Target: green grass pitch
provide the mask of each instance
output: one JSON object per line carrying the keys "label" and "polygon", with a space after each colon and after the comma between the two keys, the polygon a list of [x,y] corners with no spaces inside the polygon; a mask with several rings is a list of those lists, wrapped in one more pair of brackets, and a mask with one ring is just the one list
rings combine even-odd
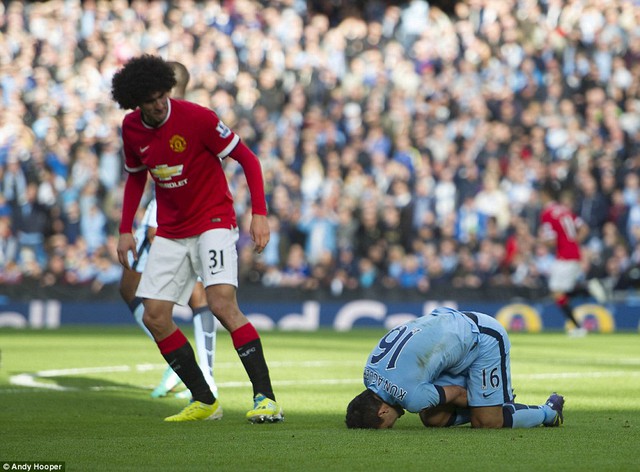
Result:
{"label": "green grass pitch", "polygon": [[474,430],[468,427],[433,430],[423,428],[416,415],[407,414],[389,431],[349,431],[344,426],[345,407],[351,398],[362,390],[362,369],[368,353],[383,332],[369,328],[342,333],[325,330],[311,333],[267,332],[261,333],[276,392],[287,416],[282,424],[250,425],[243,416],[251,406],[251,388],[226,332],[218,333],[216,376],[225,417],[219,422],[165,423],[161,419],[180,410],[186,401],[170,397],[152,400],[149,395],[165,368],[155,346],[135,327],[126,327],[68,327],[54,331],[0,330],[0,466],[8,461],[64,461],[67,471],[379,471],[427,470],[456,471],[482,470],[499,471],[640,471],[640,339],[638,333],[596,334],[574,340],[561,333],[512,334],[512,378],[519,403],[541,404],[553,390],[566,396],[564,427],[521,430]]}

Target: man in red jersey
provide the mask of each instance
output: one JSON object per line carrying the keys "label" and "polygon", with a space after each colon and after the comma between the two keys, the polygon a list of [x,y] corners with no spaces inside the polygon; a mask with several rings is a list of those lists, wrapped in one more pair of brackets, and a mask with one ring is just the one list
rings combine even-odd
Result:
{"label": "man in red jersey", "polygon": [[[588,235],[589,229],[582,219],[573,213],[568,206],[559,201],[559,190],[551,183],[546,183],[540,193],[543,206],[540,231],[541,237],[547,244],[555,246],[556,257],[549,274],[548,286],[555,302],[559,307],[566,318],[574,324],[575,328],[568,333],[575,336],[584,336],[587,332],[574,317],[571,301],[573,297],[586,291],[579,283],[585,273],[582,266],[580,244]],[[598,301],[602,301],[602,296],[594,284],[589,284],[589,290]]]}
{"label": "man in red jersey", "polygon": [[257,252],[261,253],[270,239],[262,172],[258,158],[211,110],[187,101],[171,99],[168,95],[177,82],[172,67],[158,56],[144,55],[130,60],[112,78],[112,96],[121,108],[135,110],[125,116],[122,126],[125,166],[128,176],[125,187],[118,253],[120,264],[129,269],[128,252],[137,258],[135,241],[131,231],[135,214],[144,191],[148,171],[155,183],[157,206],[157,230],[136,295],[144,300],[144,323],[152,334],[163,356],[191,392],[193,401],[178,414],[167,417],[164,421],[185,421],[206,419],[216,415],[219,405],[197,364],[192,347],[172,318],[173,304],[187,304],[198,275],[203,280],[210,309],[230,333],[234,345],[253,386],[254,406],[245,417],[255,423],[283,421],[283,413],[275,398],[259,335],[237,305],[237,250],[238,230],[232,197],[221,162],[229,156],[239,162],[244,171],[251,194],[252,212],[250,231]]}
{"label": "man in red jersey", "polygon": [[[133,260],[131,253],[129,259],[130,269],[124,269],[120,282],[120,294],[130,309],[136,322],[146,334],[153,338],[143,322],[144,307],[143,300],[135,295],[139,284],[141,275],[146,264],[147,254],[154,237],[156,228],[156,202],[154,197],[148,205],[143,217],[134,234],[136,241],[137,260]],[[193,314],[193,322],[195,345],[198,361],[202,371],[215,396],[217,396],[217,388],[213,374],[213,366],[215,355],[216,335],[217,323],[208,306],[204,287],[199,280],[195,285],[189,304]],[[151,396],[155,398],[164,397],[182,383],[171,367],[167,366],[157,387],[152,391]],[[179,99],[184,99],[190,75],[186,67],[181,63],[174,61],[167,61],[174,70],[177,84],[172,90],[172,97]],[[176,393],[176,397],[181,398],[192,395],[187,389]],[[222,419],[223,411],[221,406],[214,417],[209,419]]]}

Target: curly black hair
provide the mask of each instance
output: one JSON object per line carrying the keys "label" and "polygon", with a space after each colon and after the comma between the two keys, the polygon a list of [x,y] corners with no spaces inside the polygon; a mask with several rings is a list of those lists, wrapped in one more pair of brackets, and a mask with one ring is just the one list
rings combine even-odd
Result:
{"label": "curly black hair", "polygon": [[112,81],[112,97],[122,109],[135,109],[157,92],[169,92],[177,83],[174,70],[169,63],[156,56],[147,54],[133,58],[126,63],[123,68],[114,74]]}
{"label": "curly black hair", "polygon": [[350,429],[378,429],[383,419],[377,414],[382,404],[382,400],[374,394],[371,390],[367,389],[354,398],[348,405],[346,415],[346,426]]}

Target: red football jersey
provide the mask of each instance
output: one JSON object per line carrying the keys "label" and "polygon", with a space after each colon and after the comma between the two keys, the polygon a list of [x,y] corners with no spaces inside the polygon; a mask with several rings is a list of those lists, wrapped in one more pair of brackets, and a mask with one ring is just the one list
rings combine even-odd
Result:
{"label": "red football jersey", "polygon": [[580,246],[577,237],[578,233],[577,228],[584,224],[583,220],[571,212],[571,210],[565,206],[558,203],[551,203],[544,208],[541,217],[543,238],[548,239],[555,239],[556,243],[556,258],[564,260],[580,260]]}
{"label": "red football jersey", "polygon": [[230,228],[236,226],[236,218],[231,194],[221,161],[229,155],[240,141],[238,136],[222,123],[214,111],[190,102],[170,99],[168,115],[165,122],[156,128],[148,127],[142,120],[139,108],[124,117],[122,129],[126,170],[131,173],[148,170],[155,182],[155,189],[158,208],[158,236],[171,238],[182,238],[194,236],[215,228]]}

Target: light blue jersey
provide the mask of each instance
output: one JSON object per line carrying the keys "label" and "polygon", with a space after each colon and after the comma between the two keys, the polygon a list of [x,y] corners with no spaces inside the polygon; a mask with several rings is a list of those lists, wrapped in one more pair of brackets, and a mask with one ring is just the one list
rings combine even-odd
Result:
{"label": "light blue jersey", "polygon": [[474,312],[461,312],[451,308],[442,307],[429,314],[394,328],[383,337],[369,356],[364,372],[364,385],[390,405],[398,405],[411,412],[417,413],[423,409],[441,404],[443,400],[441,386],[456,385],[466,387],[469,406],[473,407],[501,405],[513,401],[510,374],[510,343],[506,332],[500,323],[490,316]]}

